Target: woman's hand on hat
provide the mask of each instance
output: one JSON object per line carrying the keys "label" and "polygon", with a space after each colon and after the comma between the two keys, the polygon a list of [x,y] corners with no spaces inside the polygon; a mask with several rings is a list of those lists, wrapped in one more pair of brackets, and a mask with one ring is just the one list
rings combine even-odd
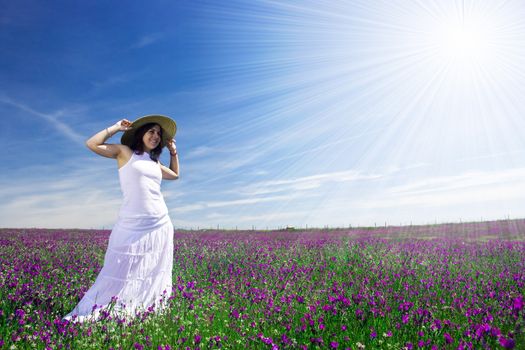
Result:
{"label": "woman's hand on hat", "polygon": [[177,154],[176,145],[176,141],[177,140],[173,139],[169,141],[168,142],[166,146],[168,149],[171,155],[173,156]]}
{"label": "woman's hand on hat", "polygon": [[131,129],[131,127],[132,123],[128,120],[127,119],[123,119],[119,121],[115,124],[117,126],[119,131],[125,131]]}

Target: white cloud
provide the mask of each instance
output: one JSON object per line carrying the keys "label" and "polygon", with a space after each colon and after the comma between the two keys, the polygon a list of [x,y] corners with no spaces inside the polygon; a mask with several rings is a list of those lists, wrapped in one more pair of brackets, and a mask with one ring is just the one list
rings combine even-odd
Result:
{"label": "white cloud", "polygon": [[391,192],[395,193],[416,194],[420,193],[439,192],[451,191],[461,189],[491,186],[501,184],[507,184],[510,182],[523,182],[525,178],[525,168],[515,168],[496,172],[480,171],[472,171],[457,175],[448,176],[432,177],[428,178],[404,185],[398,186],[391,188]]}
{"label": "white cloud", "polygon": [[142,36],[134,43],[130,47],[136,49],[140,48],[143,48],[147,46],[151,45],[158,41],[162,39],[164,35],[161,33],[152,33],[154,34],[150,34]]}
{"label": "white cloud", "polygon": [[116,221],[121,201],[121,196],[116,169],[116,164],[110,164],[91,157],[79,157],[71,160],[65,160],[60,168],[55,165],[43,166],[29,166],[17,176],[5,176],[0,179],[0,197],[4,199],[0,203],[0,227],[36,227],[59,228],[98,228],[111,225]]}
{"label": "white cloud", "polygon": [[214,153],[215,152],[215,148],[207,146],[199,146],[194,149],[189,150],[189,151],[185,156],[185,160],[189,160],[195,158],[207,156]]}
{"label": "white cloud", "polygon": [[183,206],[178,207],[173,211],[179,213],[186,212],[190,212],[200,210],[204,210],[210,208],[219,208],[241,206],[262,203],[278,201],[287,201],[296,197],[293,195],[282,195],[280,196],[258,197],[249,198],[235,199],[220,201],[216,201],[200,202]]}
{"label": "white cloud", "polygon": [[88,188],[77,187],[77,189],[58,190],[48,190],[44,193],[37,190],[33,193],[15,197],[0,205],[2,227],[29,227],[52,228],[87,228],[108,226],[115,222],[121,200],[119,196],[102,189],[95,190]]}
{"label": "white cloud", "polygon": [[177,215],[181,213],[188,213],[198,211],[206,211],[212,208],[237,208],[245,210],[251,205],[266,203],[290,203],[298,199],[303,201],[308,200],[313,196],[317,197],[322,195],[323,191],[320,188],[331,183],[347,183],[352,184],[357,181],[378,179],[384,176],[379,174],[362,174],[356,171],[351,170],[326,173],[289,179],[267,180],[255,182],[247,186],[231,186],[222,190],[222,197],[228,199],[224,200],[215,200],[191,202],[191,191],[186,191],[187,196],[181,196],[176,198],[183,202],[187,201],[188,204],[174,207],[173,212]]}
{"label": "white cloud", "polygon": [[36,116],[48,122],[58,131],[63,135],[78,144],[84,144],[85,137],[77,132],[67,124],[60,120],[59,116],[60,117],[64,115],[65,111],[61,110],[50,114],[37,111],[28,106],[18,102],[12,100],[4,96],[0,97],[0,102],[6,104],[13,106],[34,116]]}
{"label": "white cloud", "polygon": [[380,174],[363,174],[354,170],[350,170],[346,171],[342,171],[332,172],[308,176],[300,177],[289,179],[261,181],[237,190],[241,193],[248,196],[266,194],[280,192],[289,192],[306,191],[316,189],[329,182],[350,182],[362,180],[367,180],[378,179],[385,176]]}
{"label": "white cloud", "polygon": [[175,209],[169,211],[172,211],[178,213],[193,212],[191,211],[201,210],[205,208],[206,208],[205,204],[201,204],[197,203],[198,204],[193,204],[176,207]]}
{"label": "white cloud", "polygon": [[94,87],[99,89],[120,84],[125,83],[131,80],[131,75],[127,74],[121,74],[123,75],[118,75],[110,77],[104,80],[98,81],[93,81],[92,84]]}
{"label": "white cloud", "polygon": [[[452,176],[436,176],[413,182],[406,172],[399,169],[380,175],[368,175],[353,171],[327,173],[290,179],[263,181],[241,189],[230,189],[224,196],[231,196],[237,192],[238,197],[230,200],[193,203],[174,210],[175,223],[179,225],[183,222],[187,227],[209,226],[214,228],[218,223],[222,227],[269,227],[274,228],[288,224],[303,227],[306,223],[310,226],[362,224],[371,224],[384,221],[393,222],[430,222],[472,217],[467,209],[479,216],[496,219],[514,212],[515,204],[525,197],[525,167],[501,171],[472,171]],[[256,206],[254,205],[268,202],[269,206]],[[208,214],[213,209],[222,210]],[[280,191],[281,195],[274,195]]]}
{"label": "white cloud", "polygon": [[387,188],[382,194],[378,194],[375,198],[361,200],[352,204],[353,207],[374,209],[379,208],[393,208],[405,206],[447,206],[483,203],[498,201],[504,202],[525,197],[525,168],[519,168],[495,172],[468,172],[460,175],[435,177],[413,183]]}

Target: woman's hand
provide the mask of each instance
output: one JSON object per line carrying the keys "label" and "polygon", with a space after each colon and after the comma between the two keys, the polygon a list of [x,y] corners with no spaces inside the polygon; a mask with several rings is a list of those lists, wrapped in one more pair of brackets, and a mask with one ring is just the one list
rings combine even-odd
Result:
{"label": "woman's hand", "polygon": [[171,139],[173,140],[169,140],[166,146],[171,154],[170,160],[170,164],[169,168],[164,166],[161,163],[162,178],[169,180],[175,180],[179,178],[179,160],[178,158],[175,139]]}
{"label": "woman's hand", "polygon": [[118,131],[125,131],[131,129],[131,127],[132,123],[128,120],[127,119],[123,119],[114,124],[118,129]]}
{"label": "woman's hand", "polygon": [[168,149],[171,155],[174,156],[177,154],[176,145],[176,141],[177,140],[173,139],[169,141],[168,142],[166,146]]}

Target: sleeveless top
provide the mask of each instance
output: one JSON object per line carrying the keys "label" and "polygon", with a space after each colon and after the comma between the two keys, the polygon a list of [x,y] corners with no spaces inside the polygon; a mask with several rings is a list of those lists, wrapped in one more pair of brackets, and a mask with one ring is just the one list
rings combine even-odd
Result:
{"label": "sleeveless top", "polygon": [[161,218],[167,215],[168,210],[160,189],[162,174],[159,164],[149,158],[149,154],[145,152],[141,155],[137,154],[134,151],[129,161],[119,169],[119,176],[120,184],[123,195],[123,202],[119,214],[119,218],[127,219],[140,218]]}

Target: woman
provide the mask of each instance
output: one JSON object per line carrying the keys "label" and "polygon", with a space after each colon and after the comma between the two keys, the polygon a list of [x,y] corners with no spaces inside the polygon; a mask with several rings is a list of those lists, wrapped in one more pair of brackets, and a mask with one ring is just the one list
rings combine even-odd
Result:
{"label": "woman", "polygon": [[[174,180],[179,178],[179,162],[174,137],[176,130],[176,123],[168,117],[159,115],[149,115],[138,119],[132,123],[124,119],[92,136],[86,143],[88,148],[99,155],[117,160],[120,183],[124,198],[117,221],[110,235],[103,266],[94,283],[77,305],[64,319],[82,322],[88,319],[96,319],[102,309],[112,304],[112,310],[133,316],[137,310],[143,310],[152,306],[156,308],[162,305],[161,300],[166,300],[171,295],[173,256],[173,228],[164,199],[160,191],[161,179]],[[168,148],[171,158],[169,167],[162,165],[158,159],[164,146]],[[120,131],[124,132],[121,139],[121,144],[106,144],[106,140]]]}

